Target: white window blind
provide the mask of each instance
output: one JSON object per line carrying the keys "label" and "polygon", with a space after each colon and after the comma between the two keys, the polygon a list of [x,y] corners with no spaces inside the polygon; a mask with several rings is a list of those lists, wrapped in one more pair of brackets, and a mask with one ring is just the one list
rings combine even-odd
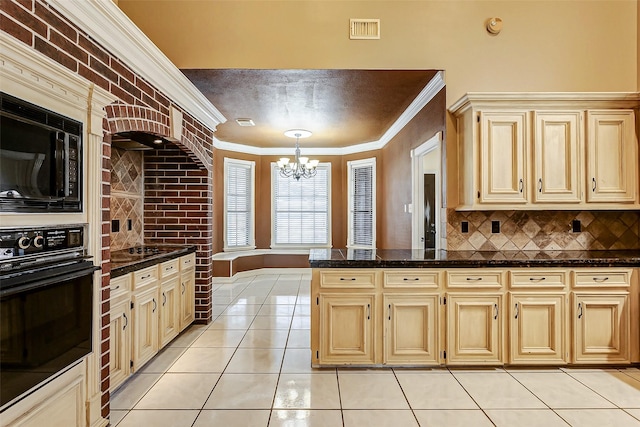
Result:
{"label": "white window blind", "polygon": [[284,245],[300,247],[330,247],[330,164],[319,164],[315,177],[297,179],[281,177],[274,163],[272,180],[273,186],[273,223],[272,246]]}
{"label": "white window blind", "polygon": [[252,248],[254,244],[253,218],[254,218],[253,208],[254,204],[253,199],[253,176],[254,162],[251,162],[225,158],[225,249],[239,249]]}
{"label": "white window blind", "polygon": [[375,158],[348,162],[348,177],[349,185],[348,204],[349,208],[348,217],[349,224],[348,229],[348,241],[347,246],[354,248],[375,248],[376,241],[375,240],[376,216],[375,207],[376,202],[375,185]]}

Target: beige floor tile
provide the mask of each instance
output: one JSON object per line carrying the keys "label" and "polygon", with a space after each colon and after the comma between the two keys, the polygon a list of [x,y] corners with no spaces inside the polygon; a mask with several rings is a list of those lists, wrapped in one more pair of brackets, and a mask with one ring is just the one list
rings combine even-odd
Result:
{"label": "beige floor tile", "polygon": [[207,325],[191,325],[186,329],[177,337],[166,346],[168,347],[188,347],[207,329]]}
{"label": "beige floor tile", "polygon": [[[194,342],[191,346],[191,348],[202,347],[237,347],[243,338],[245,333],[245,330],[232,330],[212,329],[208,329],[201,334]],[[237,317],[235,316],[224,316],[227,317]]]}
{"label": "beige floor tile", "polygon": [[250,315],[248,316],[221,316],[215,319],[209,326],[208,330],[220,329],[227,330],[247,330],[251,324],[254,320],[255,316]]}
{"label": "beige floor tile", "polygon": [[[513,376],[547,405],[551,408],[609,408],[615,406],[564,372],[557,373],[512,373]],[[592,376],[600,373],[591,373]]]}
{"label": "beige floor tile", "polygon": [[122,410],[127,410],[132,409],[135,405],[149,390],[161,377],[161,374],[157,373],[148,374],[138,373],[131,377],[118,389],[111,396],[110,405],[111,409]]}
{"label": "beige floor tile", "polygon": [[287,348],[303,348],[310,349],[310,330],[290,330],[287,344]]}
{"label": "beige floor tile", "polygon": [[453,376],[449,373],[441,374],[408,373],[396,372],[396,375],[402,389],[412,409],[479,409],[478,407],[468,394]]}
{"label": "beige floor tile", "polygon": [[624,369],[619,371],[623,373],[626,375],[630,376],[635,379],[639,381],[640,381],[640,369],[628,368],[630,369]]}
{"label": "beige floor tile", "polygon": [[310,329],[310,316],[302,316],[294,315],[292,319],[291,325],[291,329]]}
{"label": "beige floor tile", "polygon": [[259,305],[264,304],[267,300],[267,296],[263,295],[254,295],[252,296],[240,296],[236,297],[233,301],[234,304],[238,304]]}
{"label": "beige floor tile", "polygon": [[624,409],[625,411],[635,418],[640,421],[640,409]]}
{"label": "beige floor tile", "polygon": [[282,362],[284,353],[284,349],[270,349],[248,348],[238,348],[224,373],[276,373],[280,372]]}
{"label": "beige floor tile", "polygon": [[261,307],[257,315],[266,316],[293,316],[295,305],[273,304],[266,304]]}
{"label": "beige floor tile", "polygon": [[187,349],[184,347],[164,347],[154,358],[141,368],[138,372],[143,373],[163,373],[167,371],[180,357]]}
{"label": "beige floor tile", "polygon": [[158,410],[131,410],[118,425],[122,427],[138,427],[142,426],[165,427],[191,427],[199,412],[198,410],[167,410],[162,409]]}
{"label": "beige floor tile", "polygon": [[343,410],[344,427],[361,427],[365,426],[376,427],[420,427],[411,410]]}
{"label": "beige floor tile", "polygon": [[340,409],[340,398],[338,388],[337,377],[335,373],[321,374],[281,374],[279,380],[273,407],[275,408],[322,409]]}
{"label": "beige floor tile", "polygon": [[262,306],[255,304],[230,304],[224,311],[221,315],[256,315],[259,311]]}
{"label": "beige floor tile", "polygon": [[205,404],[204,409],[269,409],[271,408],[276,387],[278,380],[278,374],[230,374],[226,373],[221,376],[209,398]]}
{"label": "beige floor tile", "polygon": [[570,375],[582,383],[620,408],[640,408],[640,382],[632,377],[617,371],[611,371],[599,373],[589,373],[571,372]]}
{"label": "beige floor tile", "polygon": [[158,381],[137,404],[133,409],[201,409],[214,386],[219,378],[219,374],[166,373]]}
{"label": "beige floor tile", "polygon": [[263,303],[271,305],[275,304],[280,305],[295,305],[297,299],[297,295],[273,295],[271,296],[267,296]]}
{"label": "beige floor tile", "polygon": [[211,427],[215,426],[226,427],[266,427],[269,421],[270,410],[203,410],[199,415],[193,427]]}
{"label": "beige floor tile", "polygon": [[315,369],[311,367],[311,353],[310,349],[286,348],[282,370],[283,373],[303,373],[326,372],[326,369]]}
{"label": "beige floor tile", "polygon": [[309,316],[311,311],[311,307],[310,304],[296,304],[294,312],[294,315],[299,316]]}
{"label": "beige floor tile", "polygon": [[550,409],[514,409],[512,410],[486,410],[486,414],[497,427],[511,427],[515,426],[522,427],[566,427],[569,425]]}
{"label": "beige floor tile", "polygon": [[630,415],[619,409],[562,409],[556,410],[557,414],[565,420],[569,425],[577,427],[640,427],[640,421],[634,418]]}
{"label": "beige floor tile", "polygon": [[342,418],[342,413],[338,410],[273,410],[268,427],[343,427]]}
{"label": "beige floor tile", "polygon": [[344,409],[409,409],[408,404],[392,371],[385,375],[364,373],[354,374],[345,374],[339,372],[338,377],[342,407]]}
{"label": "beige floor tile", "polygon": [[110,427],[116,427],[118,424],[124,417],[129,411],[127,410],[116,410],[112,409],[109,415]]}
{"label": "beige floor tile", "polygon": [[415,410],[414,413],[421,426],[436,427],[493,427],[493,424],[481,410]]}
{"label": "beige floor tile", "polygon": [[200,372],[219,373],[223,371],[234,353],[235,349],[230,347],[208,348],[206,347],[192,348],[187,349],[175,363],[171,367],[167,372],[176,373],[181,372],[185,373]]}
{"label": "beige floor tile", "polygon": [[214,302],[212,306],[212,313],[213,317],[221,315],[228,307],[228,303],[226,302],[223,303],[220,299],[218,303]]}
{"label": "beige floor tile", "polygon": [[266,330],[256,329],[247,331],[238,348],[285,348],[287,341],[289,331],[285,330]]}
{"label": "beige floor tile", "polygon": [[250,329],[282,329],[289,330],[291,324],[292,318],[291,316],[256,316],[253,322],[250,327]]}
{"label": "beige floor tile", "polygon": [[309,305],[310,307],[310,303],[311,299],[309,294],[305,294],[299,293],[298,297],[296,301],[296,304],[301,305]]}
{"label": "beige floor tile", "polygon": [[456,371],[452,373],[470,395],[475,402],[483,409],[540,408],[547,408],[544,404],[523,386],[507,373],[493,372],[489,373],[481,372],[472,372],[468,371],[460,372]]}

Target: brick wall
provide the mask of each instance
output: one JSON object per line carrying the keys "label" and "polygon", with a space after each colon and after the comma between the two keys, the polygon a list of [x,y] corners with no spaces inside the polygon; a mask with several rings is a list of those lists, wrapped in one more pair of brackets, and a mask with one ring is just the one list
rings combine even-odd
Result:
{"label": "brick wall", "polygon": [[[83,32],[42,0],[0,0],[0,30],[60,64],[72,73],[78,74],[114,95],[116,103],[107,109],[107,118],[104,122],[104,140],[102,144],[102,196],[101,207],[102,267],[101,302],[100,306],[101,328],[100,380],[102,393],[102,416],[107,417],[109,413],[109,352],[110,208],[110,159],[111,155],[110,136],[114,131],[136,130],[153,131],[162,136],[168,136],[170,110],[179,107],[154,87],[132,71],[127,65],[92,40],[91,36]],[[174,233],[186,241],[186,235],[197,236],[198,281],[196,315],[200,322],[211,320],[211,246],[212,132],[183,111],[183,138],[176,143],[184,151],[174,150],[170,156],[160,156],[157,165],[164,162],[162,180],[171,180],[184,184],[183,197],[190,200],[183,219],[179,210],[162,220],[154,219],[149,238],[164,241],[173,240]],[[149,206],[173,206],[174,190],[156,187],[155,202]],[[197,184],[196,196],[189,195],[191,180]],[[190,166],[182,170],[183,161]],[[175,168],[169,164],[170,160],[176,162]],[[175,230],[183,225],[185,230]],[[165,181],[156,185],[162,187]]]}

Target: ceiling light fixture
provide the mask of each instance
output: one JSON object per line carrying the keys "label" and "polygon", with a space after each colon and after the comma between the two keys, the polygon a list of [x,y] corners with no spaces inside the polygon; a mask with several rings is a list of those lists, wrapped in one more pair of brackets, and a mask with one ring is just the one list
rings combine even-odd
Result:
{"label": "ceiling light fixture", "polygon": [[310,160],[306,157],[300,157],[299,138],[307,138],[313,134],[309,131],[298,129],[294,129],[283,132],[286,137],[296,138],[295,149],[295,158],[293,163],[291,163],[289,158],[281,158],[277,163],[281,177],[292,177],[298,181],[301,177],[310,178],[316,175],[319,162],[318,160]]}

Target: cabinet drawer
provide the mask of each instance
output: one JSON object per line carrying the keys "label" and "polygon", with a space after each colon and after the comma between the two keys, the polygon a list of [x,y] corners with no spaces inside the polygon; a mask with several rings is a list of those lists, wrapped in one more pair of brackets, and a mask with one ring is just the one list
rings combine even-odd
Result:
{"label": "cabinet drawer", "polygon": [[434,271],[410,270],[395,270],[391,271],[384,271],[383,287],[388,288],[408,287],[412,288],[416,287],[434,289],[438,288],[439,284],[439,273]]}
{"label": "cabinet drawer", "polygon": [[575,272],[575,276],[574,287],[579,288],[590,288],[629,287],[630,285],[632,269],[590,269],[581,271],[579,270]]}
{"label": "cabinet drawer", "polygon": [[180,260],[177,258],[172,260],[164,262],[160,264],[160,272],[161,278],[169,277],[178,273],[179,271],[179,266]]}
{"label": "cabinet drawer", "polygon": [[133,289],[138,289],[146,285],[154,282],[158,280],[158,266],[154,264],[154,266],[139,270],[134,272],[133,285]]}
{"label": "cabinet drawer", "polygon": [[195,257],[196,259],[195,253],[191,253],[180,258],[180,269],[182,270],[195,267]]}
{"label": "cabinet drawer", "polygon": [[447,272],[447,288],[461,288],[484,289],[501,289],[503,282],[503,277],[504,273],[500,270],[455,270]]}
{"label": "cabinet drawer", "polygon": [[124,295],[128,295],[131,290],[131,274],[127,274],[122,276],[117,277],[110,280],[110,297],[112,301],[119,299]]}
{"label": "cabinet drawer", "polygon": [[320,286],[323,288],[375,288],[375,271],[371,270],[341,270],[343,271],[320,272]]}
{"label": "cabinet drawer", "polygon": [[569,273],[565,270],[544,270],[528,269],[525,271],[510,271],[510,288],[514,289],[525,288],[563,289],[568,282],[567,278]]}

